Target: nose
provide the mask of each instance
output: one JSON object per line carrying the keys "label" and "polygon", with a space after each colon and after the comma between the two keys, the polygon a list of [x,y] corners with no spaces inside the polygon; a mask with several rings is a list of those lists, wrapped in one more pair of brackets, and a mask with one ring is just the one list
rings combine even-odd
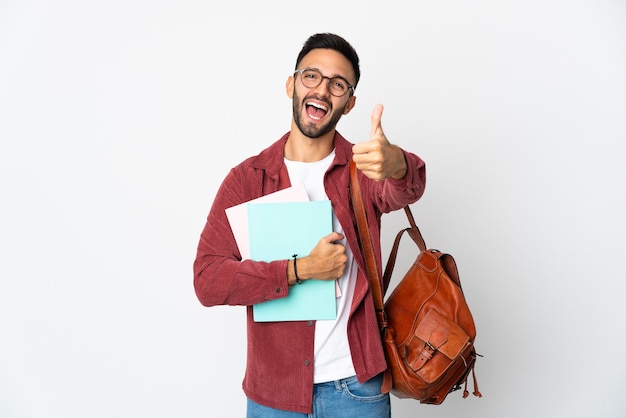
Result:
{"label": "nose", "polygon": [[317,91],[321,90],[326,93],[323,95],[327,96],[330,95],[329,82],[330,84],[331,79],[330,77],[322,76],[322,82],[314,89]]}

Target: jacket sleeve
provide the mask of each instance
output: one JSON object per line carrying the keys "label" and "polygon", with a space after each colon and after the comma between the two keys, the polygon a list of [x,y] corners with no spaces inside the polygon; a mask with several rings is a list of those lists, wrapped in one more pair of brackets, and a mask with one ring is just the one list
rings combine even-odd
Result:
{"label": "jacket sleeve", "polygon": [[407,173],[403,179],[396,179],[390,178],[383,181],[369,181],[370,195],[373,199],[374,204],[378,209],[380,213],[386,213],[400,209],[409,204],[416,202],[424,193],[426,181],[426,169],[424,161],[416,155],[403,150],[407,164]]}
{"label": "jacket sleeve", "polygon": [[281,260],[268,263],[242,259],[225,211],[228,208],[249,200],[245,195],[249,186],[242,180],[246,177],[242,170],[235,168],[227,176],[218,191],[201,234],[193,267],[194,277],[194,289],[199,300],[204,306],[227,305],[250,305],[268,300],[288,296],[287,270],[288,260]]}

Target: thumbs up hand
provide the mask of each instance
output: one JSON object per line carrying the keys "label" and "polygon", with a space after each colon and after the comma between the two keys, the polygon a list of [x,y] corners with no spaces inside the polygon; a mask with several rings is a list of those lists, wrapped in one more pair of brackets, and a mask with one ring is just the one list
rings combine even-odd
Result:
{"label": "thumbs up hand", "polygon": [[369,141],[353,145],[353,159],[358,169],[362,171],[368,177],[375,180],[383,180],[390,177],[397,179],[403,178],[406,174],[407,166],[403,151],[398,147],[389,143],[383,131],[381,122],[383,107],[380,103],[374,109],[371,116],[372,127]]}

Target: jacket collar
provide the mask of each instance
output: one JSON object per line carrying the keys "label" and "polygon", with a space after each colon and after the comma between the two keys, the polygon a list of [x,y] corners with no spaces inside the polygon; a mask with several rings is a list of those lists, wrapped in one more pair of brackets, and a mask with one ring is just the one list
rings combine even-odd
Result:
{"label": "jacket collar", "polygon": [[[256,168],[265,170],[267,175],[273,178],[278,178],[279,174],[283,168],[284,164],[284,151],[285,145],[289,136],[290,132],[287,132],[277,141],[261,152],[252,162],[252,166]],[[352,155],[352,144],[345,139],[339,132],[335,131],[334,143],[335,147],[335,159],[332,165],[347,165]]]}

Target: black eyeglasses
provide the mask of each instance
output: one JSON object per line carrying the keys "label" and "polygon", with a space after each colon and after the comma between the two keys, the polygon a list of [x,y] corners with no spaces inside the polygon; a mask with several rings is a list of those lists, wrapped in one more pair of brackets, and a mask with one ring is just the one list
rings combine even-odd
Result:
{"label": "black eyeglasses", "polygon": [[295,70],[294,77],[297,73],[301,73],[301,81],[304,86],[308,88],[316,88],[322,83],[323,79],[328,79],[328,90],[333,96],[340,97],[345,95],[351,88],[354,94],[354,87],[347,82],[343,77],[329,77],[323,76],[321,72],[314,68],[304,68],[306,69]]}

